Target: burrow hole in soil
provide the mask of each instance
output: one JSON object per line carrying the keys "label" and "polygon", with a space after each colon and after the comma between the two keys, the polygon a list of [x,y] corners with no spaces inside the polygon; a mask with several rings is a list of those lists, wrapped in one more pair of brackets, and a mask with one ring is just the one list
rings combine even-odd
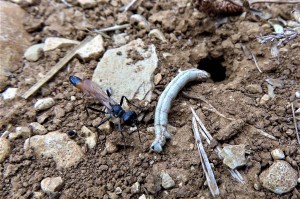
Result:
{"label": "burrow hole in soil", "polygon": [[215,82],[220,82],[225,80],[226,78],[226,69],[222,64],[222,63],[224,60],[224,58],[223,57],[217,58],[207,57],[203,59],[198,63],[198,69],[203,70],[211,74],[211,79]]}

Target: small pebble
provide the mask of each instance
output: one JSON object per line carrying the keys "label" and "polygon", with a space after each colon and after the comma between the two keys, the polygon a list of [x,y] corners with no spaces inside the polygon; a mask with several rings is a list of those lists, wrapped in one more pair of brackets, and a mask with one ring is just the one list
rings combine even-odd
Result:
{"label": "small pebble", "polygon": [[31,136],[31,129],[28,127],[16,127],[15,132],[17,135],[17,137],[20,137],[27,138]]}
{"label": "small pebble", "polygon": [[63,179],[60,177],[48,177],[44,179],[41,182],[41,189],[42,189],[44,193],[50,194],[54,194],[59,191],[60,191],[63,185]]}
{"label": "small pebble", "polygon": [[134,183],[131,187],[131,193],[134,194],[141,192],[140,191],[140,184],[141,183],[138,182]]}
{"label": "small pebble", "polygon": [[30,126],[34,135],[43,135],[47,133],[48,132],[46,128],[42,125],[37,122],[32,122],[34,123],[30,123]]}
{"label": "small pebble", "polygon": [[232,169],[245,165],[247,162],[245,156],[245,145],[241,144],[242,145],[230,145],[224,146],[220,153],[223,159],[223,163]]}
{"label": "small pebble", "polygon": [[48,109],[52,107],[55,103],[54,99],[49,97],[50,98],[46,98],[40,99],[35,103],[34,108],[38,111],[40,111]]}
{"label": "small pebble", "polygon": [[43,55],[43,51],[44,45],[43,43],[41,44],[36,44],[32,46],[31,46],[25,51],[24,56],[26,60],[35,62],[36,61]]}
{"label": "small pebble", "polygon": [[271,154],[274,160],[278,160],[286,158],[285,157],[284,152],[280,149],[275,149],[271,151]]}
{"label": "small pebble", "polygon": [[162,187],[166,189],[169,189],[174,187],[175,186],[175,182],[174,181],[170,176],[169,174],[163,171],[160,175],[160,176],[162,180]]}
{"label": "small pebble", "polygon": [[159,84],[162,79],[162,77],[161,73],[159,73],[155,75],[154,78],[154,84],[157,85]]}
{"label": "small pebble", "polygon": [[77,0],[82,8],[92,8],[96,6],[97,4],[98,3],[94,0]]}
{"label": "small pebble", "polygon": [[249,84],[251,85],[247,85],[245,89],[250,93],[253,94],[262,93],[263,92],[262,87],[258,84]]}
{"label": "small pebble", "polygon": [[116,145],[111,142],[112,141],[107,140],[105,144],[106,151],[109,153],[113,153],[117,151],[118,149]]}
{"label": "small pebble", "polygon": [[84,125],[81,129],[81,134],[82,132],[83,137],[85,137],[85,142],[89,149],[91,149],[95,147],[96,146],[98,137],[96,133],[93,132],[85,126]]}
{"label": "small pebble", "polygon": [[260,100],[260,104],[263,105],[265,104],[271,99],[269,95],[267,94],[265,94],[265,96],[264,94]]}
{"label": "small pebble", "polygon": [[123,194],[122,193],[122,189],[120,187],[116,187],[115,192],[117,195]]}
{"label": "small pebble", "polygon": [[3,137],[1,137],[0,140],[0,163],[2,163],[9,155],[11,151],[11,145],[9,140]]}
{"label": "small pebble", "polygon": [[10,100],[15,98],[16,97],[18,88],[7,88],[2,94],[3,101],[4,100]]}
{"label": "small pebble", "polygon": [[300,91],[297,91],[295,94],[295,96],[296,98],[300,98]]}
{"label": "small pebble", "polygon": [[89,42],[77,51],[77,56],[78,54],[79,58],[87,62],[93,59],[98,59],[103,53],[105,49],[104,48],[104,43],[103,39],[101,35],[98,35],[95,37]]}

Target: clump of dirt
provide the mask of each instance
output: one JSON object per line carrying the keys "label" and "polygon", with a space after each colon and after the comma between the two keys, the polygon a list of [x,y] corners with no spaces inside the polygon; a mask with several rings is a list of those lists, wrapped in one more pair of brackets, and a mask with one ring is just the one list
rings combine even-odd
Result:
{"label": "clump of dirt", "polygon": [[[259,44],[256,37],[260,35],[270,34],[273,30],[267,22],[249,13],[245,15],[225,18],[226,22],[214,24],[220,20],[195,9],[195,2],[191,0],[177,1],[138,1],[125,14],[118,10],[126,1],[102,1],[94,7],[85,9],[72,1],[72,7],[68,7],[61,1],[42,1],[34,5],[23,7],[32,17],[25,24],[28,31],[33,37],[32,44],[42,42],[46,37],[57,36],[77,40],[81,40],[91,33],[88,30],[112,26],[121,21],[127,23],[131,14],[142,14],[152,25],[161,30],[169,42],[164,44],[154,38],[148,37],[147,32],[134,26],[125,30],[130,41],[139,38],[148,44],[154,44],[159,58],[159,67],[156,72],[161,74],[162,79],[155,88],[153,100],[147,108],[146,115],[138,127],[143,138],[140,144],[137,133],[129,135],[124,128],[125,139],[131,145],[125,148],[120,147],[116,153],[106,153],[105,144],[107,139],[123,142],[115,126],[112,135],[100,134],[95,148],[86,152],[80,163],[75,167],[57,171],[55,163],[52,159],[36,158],[34,154],[23,151],[24,137],[13,142],[11,156],[1,164],[0,198],[31,198],[34,192],[41,191],[40,183],[43,178],[60,175],[64,180],[64,186],[60,193],[60,198],[113,198],[117,186],[122,190],[119,198],[137,198],[143,194],[161,198],[212,198],[202,169],[191,129],[191,117],[190,106],[195,107],[207,128],[220,144],[245,144],[249,147],[248,164],[239,170],[246,180],[246,184],[241,184],[232,179],[227,167],[218,158],[211,146],[205,146],[220,189],[220,198],[299,198],[299,185],[293,191],[280,196],[260,187],[254,187],[255,182],[259,184],[257,176],[273,162],[270,151],[276,148],[282,149],[286,156],[286,160],[297,170],[300,164],[300,148],[297,144],[293,126],[290,102],[294,93],[300,89],[300,63],[299,44],[299,37],[279,49],[279,57],[273,58],[271,54],[272,44]],[[26,126],[32,122],[38,121],[49,131],[59,130],[66,133],[73,129],[79,132],[83,124],[96,132],[95,126],[104,116],[91,112],[88,117],[85,111],[85,103],[92,103],[72,87],[66,77],[79,74],[89,80],[97,64],[97,60],[84,63],[75,58],[70,63],[28,100],[18,99],[11,101],[1,101],[0,126],[1,132],[8,131],[13,132],[16,126]],[[194,96],[202,96],[226,117],[239,121],[232,125],[230,120],[213,113],[208,105],[199,100],[188,98],[180,93],[173,103],[169,116],[169,124],[177,128],[172,140],[167,142],[162,154],[149,153],[149,148],[154,138],[154,132],[148,129],[153,126],[153,113],[160,94],[166,86],[177,74],[179,70],[184,70],[194,67],[211,72],[212,78],[202,83],[194,82],[186,86],[185,92]],[[36,62],[23,61],[24,65],[9,79],[9,85],[19,88],[21,94],[67,54],[65,50],[55,50],[46,53]],[[263,4],[260,8],[276,17],[282,17],[286,20],[291,19],[290,12],[294,8],[290,5],[267,5]],[[262,103],[261,98],[268,93],[266,79],[270,77],[283,80],[284,88],[275,90],[276,97]],[[51,96],[57,101],[54,107],[42,112],[35,112],[33,105],[37,99]],[[165,191],[161,186],[160,172],[166,170],[175,182],[175,187]],[[130,188],[137,181],[141,186],[139,193],[133,193]],[[105,41],[106,50],[114,47],[113,40],[108,37]],[[263,72],[259,72],[255,66],[251,53],[255,56]],[[260,134],[260,129],[277,138],[273,140]],[[83,139],[77,136],[73,138],[79,145],[84,146]],[[128,55],[140,61],[140,55],[133,51]],[[61,110],[65,113],[58,116],[54,110]],[[295,103],[299,109],[299,99]],[[111,37],[113,31],[106,34]],[[71,96],[77,99],[71,101]]]}

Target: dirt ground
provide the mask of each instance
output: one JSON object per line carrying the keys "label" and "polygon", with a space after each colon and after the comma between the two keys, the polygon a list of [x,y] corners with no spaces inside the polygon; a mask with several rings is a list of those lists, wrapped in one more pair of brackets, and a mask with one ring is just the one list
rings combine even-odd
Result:
{"label": "dirt ground", "polygon": [[[300,157],[300,148],[297,143],[295,134],[286,133],[294,129],[290,104],[296,91],[300,91],[300,36],[279,48],[280,52],[278,57],[272,59],[270,43],[259,44],[257,36],[270,34],[273,30],[272,26],[262,19],[251,14],[227,17],[227,22],[216,27],[214,23],[222,18],[195,11],[195,2],[191,0],[181,1],[139,1],[125,14],[118,9],[129,1],[117,0],[105,1],[92,8],[84,9],[76,3],[70,8],[58,1],[42,1],[35,5],[23,7],[36,20],[28,20],[25,26],[30,27],[37,26],[30,33],[33,37],[32,44],[41,43],[46,37],[55,36],[82,41],[89,33],[86,29],[94,29],[127,22],[131,13],[140,13],[157,28],[161,30],[169,42],[163,43],[154,38],[149,38],[147,31],[133,26],[124,30],[129,36],[129,40],[140,38],[146,43],[156,45],[159,61],[159,66],[154,74],[161,73],[163,78],[155,88],[152,101],[144,113],[147,117],[141,121],[140,128],[142,140],[141,144],[136,133],[130,135],[125,131],[125,138],[131,146],[111,154],[103,152],[106,139],[113,139],[121,143],[122,139],[116,128],[110,135],[100,135],[96,148],[87,152],[81,162],[75,167],[57,171],[55,163],[52,159],[37,158],[32,154],[25,153],[23,147],[26,137],[12,142],[12,151],[10,155],[0,167],[1,174],[8,169],[13,169],[12,174],[0,179],[0,198],[31,198],[34,191],[41,191],[40,183],[43,178],[60,175],[65,182],[59,198],[107,198],[118,186],[123,190],[119,198],[137,198],[143,194],[161,198],[212,198],[207,186],[197,150],[193,145],[194,141],[191,126],[191,117],[190,106],[196,108],[207,128],[214,137],[231,122],[208,110],[209,106],[201,101],[185,97],[181,92],[173,103],[169,116],[169,124],[176,127],[177,131],[171,140],[167,142],[161,154],[150,152],[149,148],[154,138],[154,134],[147,131],[147,127],[153,127],[154,110],[160,94],[168,83],[177,75],[179,69],[184,70],[195,67],[208,71],[213,77],[203,83],[193,82],[184,88],[185,93],[195,96],[202,96],[220,112],[228,117],[245,121],[243,128],[233,137],[219,141],[218,145],[229,144],[247,144],[247,164],[239,170],[247,183],[243,185],[233,180],[227,168],[217,157],[210,146],[205,146],[215,174],[220,191],[220,198],[300,198],[300,189],[299,185],[289,193],[277,195],[261,187],[255,189],[253,184],[258,183],[258,175],[273,163],[270,151],[276,148],[283,149],[287,160],[299,173]],[[71,85],[66,77],[76,73],[91,78],[98,61],[83,62],[75,58],[36,93],[27,100],[19,98],[12,101],[1,101],[1,133],[7,130],[12,132],[16,126],[27,126],[42,114],[49,114],[48,119],[42,124],[50,131],[59,130],[64,133],[73,130],[79,131],[84,124],[95,132],[94,125],[103,117],[93,113],[87,118],[82,94]],[[66,54],[66,50],[55,50],[48,52],[36,62],[23,61],[23,67],[9,79],[11,87],[19,87],[21,94],[31,87],[25,83],[25,78],[31,78],[34,83]],[[65,115],[61,118],[55,118],[53,108],[43,112],[36,112],[33,107],[37,98],[52,97],[57,101],[55,105],[65,109]],[[256,6],[264,12],[272,13],[272,18],[281,17],[285,20],[291,19],[292,5],[262,5]],[[281,79],[284,83],[284,88],[276,88],[275,97],[264,103],[260,103],[261,97],[267,93],[267,78]],[[162,170],[167,171],[176,183],[175,187],[165,191],[160,185],[160,174]],[[142,185],[140,193],[132,194],[130,188],[136,181]],[[254,54],[263,72],[259,73],[249,52]],[[276,141],[261,135],[258,128],[276,137]],[[105,49],[115,48],[111,39],[105,39]],[[260,85],[263,91],[252,89],[250,85]],[[79,136],[73,139],[80,145],[84,144]],[[295,107],[300,108],[299,99],[295,101]],[[77,101],[70,101],[70,96],[75,96]],[[245,46],[249,51],[242,51]],[[174,56],[166,56],[167,52]],[[107,34],[112,37],[113,32]]]}

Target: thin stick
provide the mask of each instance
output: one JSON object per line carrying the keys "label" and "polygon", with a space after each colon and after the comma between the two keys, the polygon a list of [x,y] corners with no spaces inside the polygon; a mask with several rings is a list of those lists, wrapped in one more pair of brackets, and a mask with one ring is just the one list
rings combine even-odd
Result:
{"label": "thin stick", "polygon": [[62,0],[60,1],[68,7],[72,7],[72,4],[68,3],[66,0]]}
{"label": "thin stick", "polygon": [[294,104],[295,103],[291,102],[291,105],[293,117],[293,121],[295,126],[295,130],[298,143],[299,145],[300,143],[300,139],[297,125],[296,116],[295,118]]}
{"label": "thin stick", "polygon": [[120,11],[124,10],[122,11],[124,12],[128,11],[130,7],[134,5],[137,1],[138,0],[132,0],[129,4],[120,8]]}
{"label": "thin stick", "polygon": [[120,25],[117,25],[109,27],[96,30],[93,31],[96,32],[98,33],[99,32],[105,32],[117,30],[123,29],[132,26],[129,24],[124,24]]}
{"label": "thin stick", "polygon": [[206,177],[206,180],[208,184],[210,191],[213,196],[214,197],[218,195],[219,195],[219,190],[210,164],[206,153],[203,146],[200,135],[198,130],[196,121],[195,117],[192,118],[193,126],[193,130],[196,143],[200,157],[202,167]]}
{"label": "thin stick", "polygon": [[258,65],[256,58],[252,52],[250,52],[256,67],[259,71],[261,74],[262,72],[262,71]]}
{"label": "thin stick", "polygon": [[213,112],[222,117],[231,121],[233,121],[236,119],[226,117],[226,116],[221,113],[212,105],[206,100],[204,98],[191,95],[185,92],[182,92],[184,96],[185,96],[192,99],[200,100],[208,104],[212,109],[204,108],[205,109],[209,111]]}
{"label": "thin stick", "polygon": [[276,137],[273,136],[267,133],[262,130],[255,127],[258,131],[260,135],[261,135],[274,140],[277,140]]}
{"label": "thin stick", "polygon": [[78,49],[79,49],[82,47],[92,39],[92,37],[86,37],[80,44],[76,46],[63,58],[46,74],[44,78],[41,79],[28,90],[21,96],[26,99],[32,95],[34,93],[49,80],[66,64],[76,55]]}
{"label": "thin stick", "polygon": [[191,110],[194,117],[195,117],[201,128],[205,134],[205,136],[206,136],[210,139],[208,140],[213,140],[213,138],[210,133],[209,133],[200,119],[197,115],[195,111],[191,106],[190,108]]}

